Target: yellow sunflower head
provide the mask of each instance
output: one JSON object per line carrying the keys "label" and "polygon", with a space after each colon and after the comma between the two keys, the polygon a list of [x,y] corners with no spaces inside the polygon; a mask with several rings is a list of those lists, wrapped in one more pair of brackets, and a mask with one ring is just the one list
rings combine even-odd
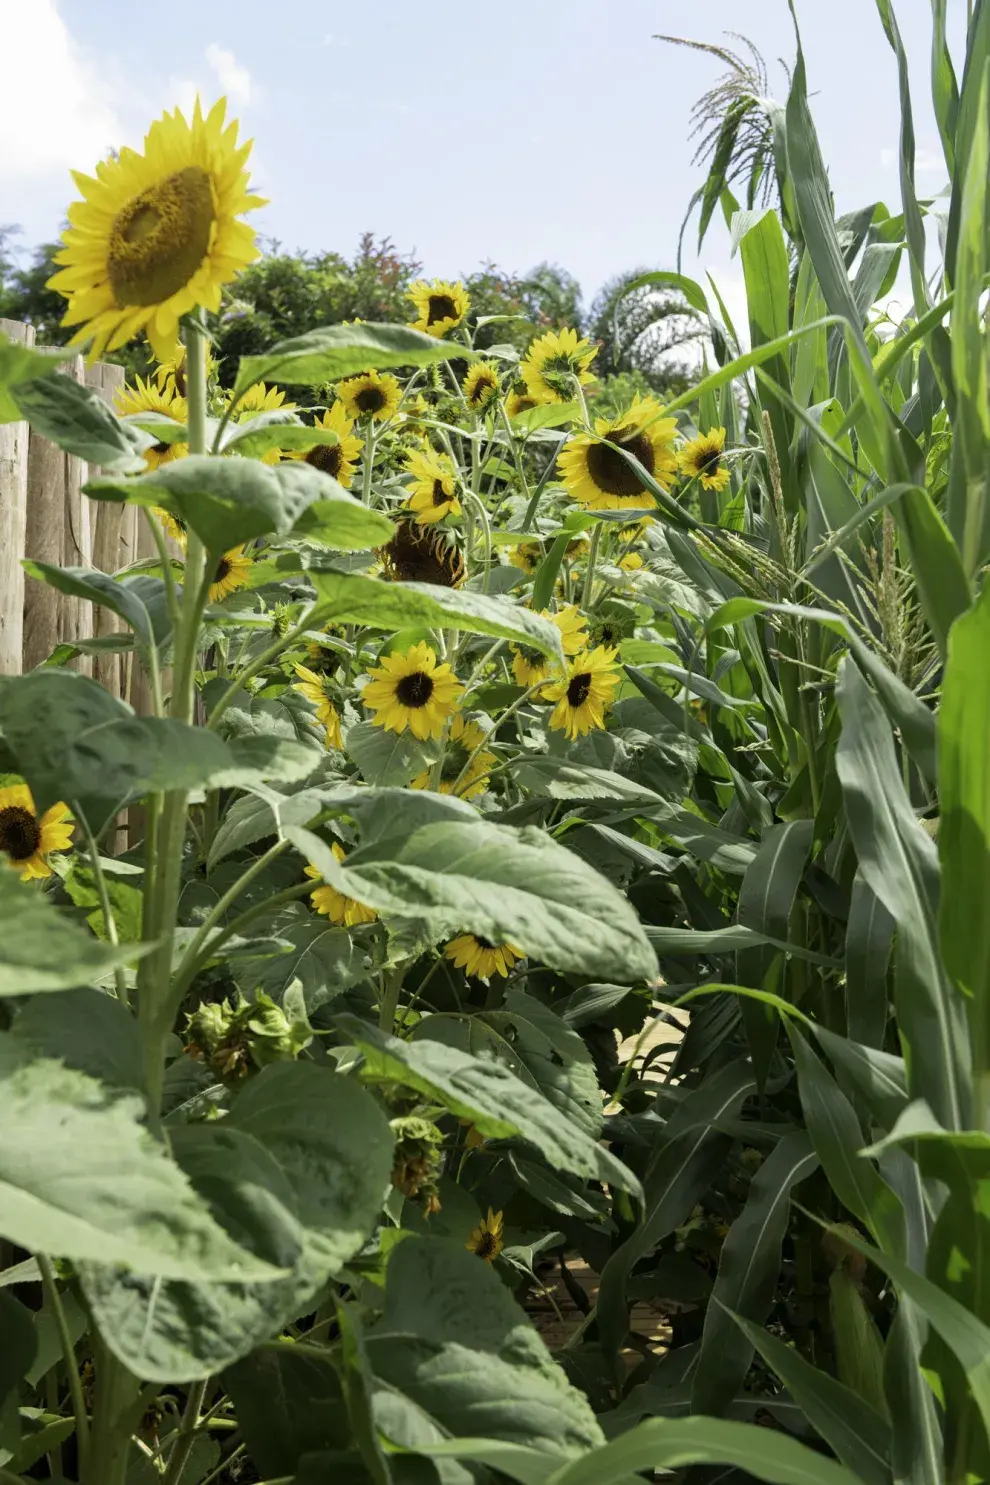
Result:
{"label": "yellow sunflower head", "polygon": [[569,664],[563,680],[546,688],[545,697],[556,704],[550,719],[550,728],[563,731],[572,740],[595,729],[602,729],[605,725],[604,713],[611,704],[614,691],[621,678],[615,662],[617,658],[615,650],[598,648],[580,653]]}
{"label": "yellow sunflower head", "polygon": [[571,497],[587,509],[600,510],[649,507],[656,504],[654,498],[635,469],[618,450],[634,457],[652,478],[663,486],[677,470],[677,457],[673,448],[677,420],[664,416],[664,409],[653,398],[637,396],[627,412],[614,419],[598,418],[595,422],[595,434],[577,434],[569,440],[558,461],[559,473]]}
{"label": "yellow sunflower head", "polygon": [[[124,416],[149,412],[164,415],[179,423],[185,424],[187,420],[187,407],[185,399],[176,392],[174,383],[167,383],[161,388],[155,386],[150,377],[145,382],[138,374],[133,387],[126,386],[117,392],[114,400],[117,411]],[[188,453],[187,443],[168,443],[161,441],[149,446],[143,456],[149,472]]]}
{"label": "yellow sunflower head", "polygon": [[461,508],[458,493],[458,482],[456,470],[449,456],[429,450],[412,450],[406,455],[405,468],[412,477],[409,487],[410,493],[407,505],[417,523],[424,525],[436,523],[448,515],[459,515]]}
{"label": "yellow sunflower head", "polygon": [[349,418],[356,421],[362,417],[368,417],[377,422],[387,421],[395,415],[401,399],[401,386],[397,378],[388,373],[369,370],[338,383],[336,390],[344,411]]}
{"label": "yellow sunflower head", "polygon": [[378,551],[387,579],[397,582],[414,582],[457,588],[465,581],[466,567],[462,553],[454,540],[448,538],[446,533],[421,526],[414,519],[400,518],[396,523],[393,538]]}
{"label": "yellow sunflower head", "polygon": [[[182,341],[178,340],[168,358],[160,363],[154,370],[154,379],[160,390],[173,390],[184,398],[186,394],[186,346]],[[206,374],[208,380],[216,375],[217,363],[211,352],[206,352]]]}
{"label": "yellow sunflower head", "polygon": [[343,745],[339,715],[325,688],[323,678],[301,664],[297,664],[294,671],[300,680],[292,688],[301,694],[315,706],[317,719],[325,728],[325,747],[341,749]]}
{"label": "yellow sunflower head", "polygon": [[245,420],[256,415],[260,412],[281,409],[291,411],[295,409],[296,403],[286,401],[286,393],[276,387],[270,387],[261,381],[251,386],[238,400],[236,412],[238,420]]}
{"label": "yellow sunflower head", "polygon": [[529,393],[525,380],[516,383],[506,399],[505,408],[507,414],[510,419],[541,405],[541,400]]}
{"label": "yellow sunflower head", "polygon": [[448,664],[438,664],[433,648],[421,641],[405,652],[383,656],[379,666],[368,671],[370,678],[361,695],[364,705],[375,712],[374,724],[399,735],[408,728],[417,739],[440,738],[447,719],[454,711],[463,687]]}
{"label": "yellow sunflower head", "polygon": [[504,1246],[503,1225],[503,1215],[501,1211],[497,1213],[490,1207],[487,1214],[472,1231],[466,1245],[467,1249],[490,1264],[499,1254]]}
{"label": "yellow sunflower head", "polygon": [[19,872],[21,880],[44,879],[52,874],[47,860],[48,854],[69,849],[72,833],[71,815],[66,804],[60,802],[52,806],[39,819],[30,789],[23,783],[0,788],[0,867],[7,866]]}
{"label": "yellow sunflower head", "polygon": [[[477,722],[466,720],[462,713],[458,713],[453,720],[443,755],[437,791],[443,794],[454,794],[461,798],[470,798],[485,791],[488,773],[495,762],[495,755],[481,746],[486,740],[487,734]],[[412,779],[412,788],[426,790],[433,788],[431,769],[426,769]]]}
{"label": "yellow sunflower head", "polygon": [[566,329],[547,332],[532,343],[520,367],[527,391],[537,404],[571,401],[578,385],[586,385],[594,379],[589,369],[598,351],[585,339],[581,339],[573,329]]}
{"label": "yellow sunflower head", "polygon": [[218,602],[248,583],[252,568],[252,560],[244,552],[243,544],[239,544],[222,555],[217,563],[209,591],[210,602]]}
{"label": "yellow sunflower head", "polygon": [[74,175],[83,198],[69,208],[63,248],[55,257],[60,268],[47,283],[69,301],[63,324],[78,327],[70,344],[89,343],[93,360],[145,332],[159,361],[167,361],[174,351],[181,317],[201,305],[213,313],[220,309],[222,287],[258,255],[254,232],[239,216],[265,202],[249,193],[246,165],[251,146],[237,144],[237,123],[225,123],[226,100],[220,100],[204,118],[198,99],[190,124],[179,110],[165,114],[149,128],[141,153],[127,148],[97,165],[95,176]]}
{"label": "yellow sunflower head", "polygon": [[588,644],[588,622],[575,603],[561,607],[554,615],[544,611],[543,616],[550,618],[561,634],[561,643],[565,655],[573,656],[582,652]]}
{"label": "yellow sunflower head", "polygon": [[512,657],[512,672],[517,685],[528,689],[551,677],[551,662],[542,652],[530,647],[512,644],[510,650]]}
{"label": "yellow sunflower head", "polygon": [[295,451],[291,457],[304,461],[335,479],[344,488],[350,488],[365,441],[354,434],[354,424],[348,416],[342,402],[338,400],[319,417],[314,420],[315,427],[336,433],[338,442],[331,444],[319,444],[307,451]]}
{"label": "yellow sunflower head", "polygon": [[515,566],[528,575],[532,574],[543,559],[544,553],[541,543],[534,541],[522,542],[512,548],[509,558],[510,564]]}
{"label": "yellow sunflower head", "polygon": [[[376,911],[343,894],[328,884],[321,884],[309,895],[316,913],[327,917],[331,922],[347,927],[373,922],[377,917]],[[335,859],[341,863],[345,858],[345,853],[340,843],[334,842],[331,847]],[[305,869],[305,875],[316,881],[322,880],[318,868],[309,863]]]}
{"label": "yellow sunflower head", "polygon": [[726,432],[724,427],[712,429],[687,443],[680,452],[680,470],[688,478],[698,478],[703,489],[720,493],[729,484],[730,472],[723,460]]}
{"label": "yellow sunflower head", "polygon": [[463,283],[440,280],[427,281],[419,280],[412,284],[408,292],[417,312],[417,316],[412,327],[438,338],[461,323],[469,308],[470,300]]}
{"label": "yellow sunflower head", "polygon": [[445,946],[444,953],[456,966],[464,969],[466,974],[487,980],[495,973],[504,978],[517,960],[525,956],[523,951],[509,943],[495,944],[478,935],[468,933],[457,937]]}
{"label": "yellow sunflower head", "polygon": [[476,413],[484,410],[498,394],[500,385],[498,369],[494,362],[485,362],[472,363],[463,381],[463,393],[469,408]]}

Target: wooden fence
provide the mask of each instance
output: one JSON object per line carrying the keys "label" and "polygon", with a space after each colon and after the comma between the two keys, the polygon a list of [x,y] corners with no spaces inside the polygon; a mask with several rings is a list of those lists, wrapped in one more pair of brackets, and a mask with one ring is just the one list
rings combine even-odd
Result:
{"label": "wooden fence", "polygon": [[[25,422],[0,424],[0,674],[21,674],[41,664],[58,645],[118,632],[124,627],[114,613],[62,593],[26,575],[21,564],[24,557],[59,565],[94,567],[110,574],[156,552],[153,539],[135,506],[89,500],[81,491],[94,469],[33,432]],[[146,681],[131,652],[81,655],[69,662],[73,668],[93,676],[113,694],[130,702],[139,712],[148,712]],[[62,369],[111,401],[124,382],[123,367],[101,363],[87,366],[79,355],[63,363]],[[0,329],[11,339],[31,347],[36,340],[33,326],[0,318]]]}

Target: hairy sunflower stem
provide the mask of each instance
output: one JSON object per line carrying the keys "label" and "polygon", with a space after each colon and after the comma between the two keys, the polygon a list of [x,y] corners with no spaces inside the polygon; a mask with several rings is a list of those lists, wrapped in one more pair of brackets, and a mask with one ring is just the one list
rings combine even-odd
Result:
{"label": "hairy sunflower stem", "polygon": [[379,1028],[389,1034],[393,1034],[404,976],[404,969],[399,967],[392,970],[385,979],[379,1011]]}
{"label": "hairy sunflower stem", "polygon": [[[115,948],[120,946],[116,923],[97,844],[85,813],[77,803],[73,802],[73,810],[82,827],[91,864],[108,942]],[[118,963],[114,969],[114,980],[117,999],[127,1005],[129,996],[124,967]]]}
{"label": "hairy sunflower stem", "polygon": [[585,612],[592,612],[596,568],[602,529],[605,523],[599,520],[594,526],[590,540],[587,566],[582,593],[582,601]]}
{"label": "hairy sunflower stem", "polygon": [[192,1385],[188,1394],[180,1425],[178,1436],[172,1450],[161,1485],[179,1485],[192,1447],[195,1440],[199,1418],[209,1382],[209,1378]]}
{"label": "hairy sunflower stem", "polygon": [[373,468],[376,437],[374,419],[369,419],[363,452],[362,469],[362,502],[367,506],[371,506]]}
{"label": "hairy sunflower stem", "polygon": [[65,1312],[58,1292],[56,1279],[49,1257],[39,1253],[37,1260],[41,1274],[46,1303],[54,1319],[62,1351],[75,1421],[80,1472],[85,1470],[89,1449],[89,1423],[74,1345]]}

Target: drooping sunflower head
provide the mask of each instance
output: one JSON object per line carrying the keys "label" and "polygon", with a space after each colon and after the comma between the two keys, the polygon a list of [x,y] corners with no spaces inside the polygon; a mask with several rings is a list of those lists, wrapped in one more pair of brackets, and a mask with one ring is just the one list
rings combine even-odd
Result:
{"label": "drooping sunflower head", "polygon": [[730,472],[723,458],[726,435],[725,427],[710,430],[687,443],[680,452],[680,471],[688,478],[698,478],[701,485],[705,490],[720,492],[729,484]]}
{"label": "drooping sunflower head", "polygon": [[457,713],[453,719],[441,762],[438,782],[434,786],[432,769],[426,769],[412,779],[412,788],[424,790],[434,789],[443,794],[453,794],[461,798],[470,798],[485,791],[488,773],[495,762],[495,755],[483,747],[488,735],[478,722],[466,719],[462,713]]}
{"label": "drooping sunflower head", "polygon": [[559,458],[558,467],[562,480],[573,499],[589,510],[648,508],[655,505],[655,499],[636,469],[625,456],[632,456],[654,480],[663,485],[677,470],[677,457],[673,448],[677,420],[664,416],[663,407],[652,398],[637,396],[627,412],[614,419],[596,419],[594,435],[582,433],[571,437]]}
{"label": "drooping sunflower head", "polygon": [[540,400],[529,392],[525,381],[520,380],[516,383],[506,399],[505,408],[507,414],[510,419],[515,418],[541,404]]}
{"label": "drooping sunflower head", "polygon": [[487,1214],[472,1231],[466,1245],[467,1249],[483,1260],[490,1263],[498,1256],[504,1246],[503,1225],[503,1215],[501,1211],[497,1213],[490,1207]]}
{"label": "drooping sunflower head", "polygon": [[[331,922],[347,927],[351,927],[375,921],[378,915],[375,910],[352,898],[343,894],[331,885],[322,883],[319,869],[310,863],[305,869],[305,875],[321,883],[309,896],[316,913],[327,917]],[[338,842],[334,842],[331,847],[332,854],[338,862],[344,862],[346,852]]]}
{"label": "drooping sunflower head", "polygon": [[505,978],[515,962],[524,956],[524,951],[509,943],[494,943],[479,935],[467,933],[455,938],[445,946],[444,953],[456,966],[464,969],[466,974],[487,980],[494,974]]}
{"label": "drooping sunflower head", "polygon": [[405,468],[412,478],[408,488],[410,492],[407,507],[414,515],[415,522],[424,525],[436,523],[448,515],[459,515],[461,508],[458,493],[458,480],[456,470],[449,456],[429,450],[412,450],[406,455]]}
{"label": "drooping sunflower head", "polygon": [[209,591],[210,602],[218,602],[247,584],[252,570],[252,559],[245,554],[243,544],[239,544],[222,555],[216,565]]}
{"label": "drooping sunflower head", "polygon": [[595,729],[602,729],[605,725],[604,713],[611,704],[614,691],[621,678],[615,650],[597,648],[580,653],[569,664],[563,680],[546,688],[545,699],[557,703],[550,719],[550,727],[555,730],[563,730],[568,738],[573,740]]}
{"label": "drooping sunflower head", "polygon": [[377,551],[387,579],[398,582],[415,582],[454,588],[459,588],[466,578],[466,565],[462,554],[451,534],[425,528],[408,518],[396,520],[395,533],[389,543]]}
{"label": "drooping sunflower head", "polygon": [[447,719],[453,712],[463,688],[448,663],[438,664],[436,654],[427,643],[419,642],[406,651],[383,656],[379,666],[368,671],[370,678],[362,693],[363,704],[375,713],[374,724],[399,734],[409,730],[419,740],[441,737]]}
{"label": "drooping sunflower head", "polygon": [[325,744],[327,748],[343,749],[340,717],[333,702],[327,693],[323,677],[301,664],[296,664],[295,672],[299,679],[292,688],[301,694],[315,706],[317,721],[323,725],[325,733]]}
{"label": "drooping sunflower head", "polygon": [[500,385],[498,369],[494,362],[475,362],[469,369],[464,379],[462,389],[469,408],[476,413],[484,410],[498,394]]}
{"label": "drooping sunflower head", "polygon": [[338,400],[314,420],[314,427],[332,432],[337,435],[337,442],[329,444],[318,444],[308,451],[294,451],[291,457],[305,462],[335,479],[344,489],[351,486],[359,457],[364,446],[364,440],[353,434],[354,424],[348,416],[342,402]]}
{"label": "drooping sunflower head", "polygon": [[408,292],[418,314],[412,327],[439,338],[462,321],[470,306],[470,299],[463,283],[440,280],[427,281],[419,280],[412,284]]}
{"label": "drooping sunflower head", "polygon": [[52,874],[47,858],[51,852],[68,850],[73,830],[68,806],[61,802],[54,805],[39,817],[29,787],[23,783],[0,788],[0,870],[9,867],[19,872],[21,880],[44,879]]}
{"label": "drooping sunflower head", "polygon": [[[122,415],[149,413],[160,414],[184,425],[187,420],[187,405],[185,399],[177,393],[174,384],[167,383],[161,388],[154,385],[150,376],[146,382],[137,374],[134,387],[126,386],[115,394],[115,409]],[[189,448],[185,442],[175,443],[159,441],[144,451],[145,464],[150,471],[187,454]]]}
{"label": "drooping sunflower head", "polygon": [[570,401],[575,396],[576,386],[589,384],[594,378],[589,369],[598,351],[588,340],[579,338],[576,331],[570,328],[559,331],[550,331],[533,341],[520,367],[528,393],[538,404]]}
{"label": "drooping sunflower head", "polygon": [[69,300],[63,324],[78,327],[71,344],[90,342],[93,360],[145,332],[159,361],[168,361],[175,349],[180,317],[201,305],[213,313],[220,309],[222,287],[258,255],[254,232],[239,217],[265,202],[249,193],[246,165],[251,146],[237,144],[237,123],[225,124],[226,100],[221,99],[204,118],[198,99],[190,123],[177,108],[150,126],[141,153],[127,148],[97,165],[95,176],[74,175],[83,198],[69,208],[69,224],[55,260],[60,267],[47,284]]}
{"label": "drooping sunflower head", "polygon": [[392,418],[398,409],[401,398],[401,386],[397,378],[388,373],[372,370],[356,375],[338,383],[336,390],[346,415],[355,422],[365,416],[376,422],[384,422]]}

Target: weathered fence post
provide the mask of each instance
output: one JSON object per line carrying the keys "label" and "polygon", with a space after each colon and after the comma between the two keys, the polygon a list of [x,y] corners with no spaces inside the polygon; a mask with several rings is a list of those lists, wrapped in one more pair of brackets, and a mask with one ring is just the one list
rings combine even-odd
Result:
{"label": "weathered fence post", "polygon": [[[134,508],[121,503],[102,501],[93,503],[87,502],[92,525],[92,565],[111,575],[135,560]],[[124,698],[127,694],[128,655],[110,653],[95,656],[94,677],[112,694]],[[99,363],[85,367],[86,384],[112,405],[116,392],[124,387],[124,368],[116,365]],[[97,636],[120,632],[126,627],[109,609],[101,606],[93,609],[93,633]]]}
{"label": "weathered fence post", "polygon": [[[76,456],[66,454],[65,459],[62,565],[92,568],[93,562],[91,501],[82,495],[82,487],[88,477],[88,464]],[[74,643],[95,633],[95,617],[97,609],[86,600],[69,596],[63,600],[62,640]],[[80,383],[85,382],[84,362],[81,355],[64,364],[63,370]],[[93,668],[91,656],[81,655],[71,662],[73,668],[91,676]]]}
{"label": "weathered fence post", "polygon": [[[0,423],[0,674],[19,674],[22,668],[23,620],[25,582],[21,559],[25,551],[27,499],[29,430],[26,422]],[[0,329],[13,341],[31,347],[35,340],[34,327],[20,322],[0,319]]]}
{"label": "weathered fence post", "polygon": [[[27,462],[27,495],[25,529],[21,552],[34,560],[56,566],[62,565],[66,466],[66,456],[60,446],[33,434],[29,439]],[[27,577],[24,585],[22,666],[25,673],[45,661],[65,634],[63,616],[67,599],[56,589],[43,582]]]}

